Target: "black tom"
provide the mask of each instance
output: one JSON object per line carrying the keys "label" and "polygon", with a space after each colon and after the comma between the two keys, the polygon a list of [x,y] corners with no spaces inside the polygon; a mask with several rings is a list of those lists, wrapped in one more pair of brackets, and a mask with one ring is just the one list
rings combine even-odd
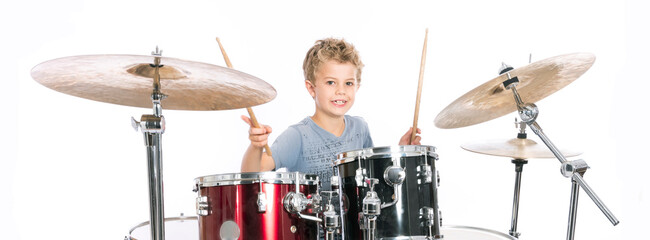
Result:
{"label": "black tom", "polygon": [[365,239],[372,235],[378,239],[391,239],[409,237],[423,237],[432,236],[440,232],[439,212],[437,204],[437,185],[438,181],[435,163],[438,157],[433,146],[410,145],[393,147],[380,147],[351,151],[338,154],[334,165],[334,172],[339,182],[339,193],[343,210],[341,216],[343,239]]}

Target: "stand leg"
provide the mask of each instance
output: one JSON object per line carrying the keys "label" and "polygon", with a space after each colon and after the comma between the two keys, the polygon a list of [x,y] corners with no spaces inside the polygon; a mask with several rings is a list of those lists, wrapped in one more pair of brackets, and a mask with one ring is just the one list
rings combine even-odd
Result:
{"label": "stand leg", "polygon": [[144,133],[145,141],[147,147],[148,167],[148,180],[149,190],[150,212],[151,234],[151,240],[164,240],[164,209],[162,175],[162,164],[161,135],[160,133]]}
{"label": "stand leg", "polygon": [[513,202],[512,213],[511,224],[511,228],[509,232],[510,235],[516,238],[518,238],[521,234],[517,232],[518,213],[519,207],[520,195],[521,181],[521,177],[523,169],[523,165],[529,161],[522,159],[513,159],[512,161],[515,165],[515,171],[516,173],[515,184]]}
{"label": "stand leg", "polygon": [[568,225],[567,236],[567,240],[572,240],[574,239],[575,231],[575,227],[577,215],[578,198],[579,194],[579,187],[578,183],[574,180],[572,180],[571,197],[570,211],[569,216]]}

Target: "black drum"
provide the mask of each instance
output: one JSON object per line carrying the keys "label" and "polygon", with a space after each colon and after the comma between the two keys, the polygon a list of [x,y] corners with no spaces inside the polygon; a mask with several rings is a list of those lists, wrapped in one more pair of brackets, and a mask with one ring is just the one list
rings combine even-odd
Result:
{"label": "black drum", "polygon": [[437,177],[435,162],[438,158],[434,146],[407,145],[409,146],[367,148],[338,154],[334,165],[335,182],[338,178],[340,201],[343,207],[341,218],[344,239],[366,239],[364,235],[374,236],[378,239],[391,239],[398,238],[402,239],[406,236],[417,237],[433,236],[435,232],[440,233],[439,211],[437,205]]}

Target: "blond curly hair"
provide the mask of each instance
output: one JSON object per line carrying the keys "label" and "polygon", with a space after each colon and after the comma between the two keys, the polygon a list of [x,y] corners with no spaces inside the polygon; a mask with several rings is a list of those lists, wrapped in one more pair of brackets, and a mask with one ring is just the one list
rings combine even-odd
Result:
{"label": "blond curly hair", "polygon": [[325,39],[319,40],[311,47],[307,53],[303,63],[303,68],[305,80],[309,80],[312,84],[315,79],[315,73],[318,71],[321,64],[330,60],[334,60],[340,63],[350,63],[354,65],[357,71],[356,78],[358,84],[361,80],[361,74],[363,66],[364,66],[361,60],[358,52],[353,45],[342,39],[326,38]]}

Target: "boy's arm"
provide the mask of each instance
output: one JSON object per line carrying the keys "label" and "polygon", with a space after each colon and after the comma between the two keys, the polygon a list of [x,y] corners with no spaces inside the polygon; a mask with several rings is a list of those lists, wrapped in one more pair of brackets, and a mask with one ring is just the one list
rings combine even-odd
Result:
{"label": "boy's arm", "polygon": [[[416,135],[415,139],[411,142],[411,137],[413,128],[412,127],[400,138],[399,145],[420,145],[420,143],[421,137],[418,135]],[[421,134],[421,131],[418,127],[417,130],[417,134]]]}
{"label": "boy's arm", "polygon": [[249,134],[249,138],[251,143],[246,151],[242,160],[241,169],[242,172],[256,172],[269,171],[275,169],[275,164],[273,158],[263,153],[263,149],[266,144],[268,140],[268,136],[272,130],[269,126],[263,126],[259,128],[255,128],[251,123],[251,121],[247,116],[242,116],[242,120],[243,120],[250,125]]}
{"label": "boy's arm", "polygon": [[263,147],[257,147],[251,144],[246,151],[243,158],[241,168],[241,172],[260,172],[273,170],[275,167],[274,159],[263,152]]}

